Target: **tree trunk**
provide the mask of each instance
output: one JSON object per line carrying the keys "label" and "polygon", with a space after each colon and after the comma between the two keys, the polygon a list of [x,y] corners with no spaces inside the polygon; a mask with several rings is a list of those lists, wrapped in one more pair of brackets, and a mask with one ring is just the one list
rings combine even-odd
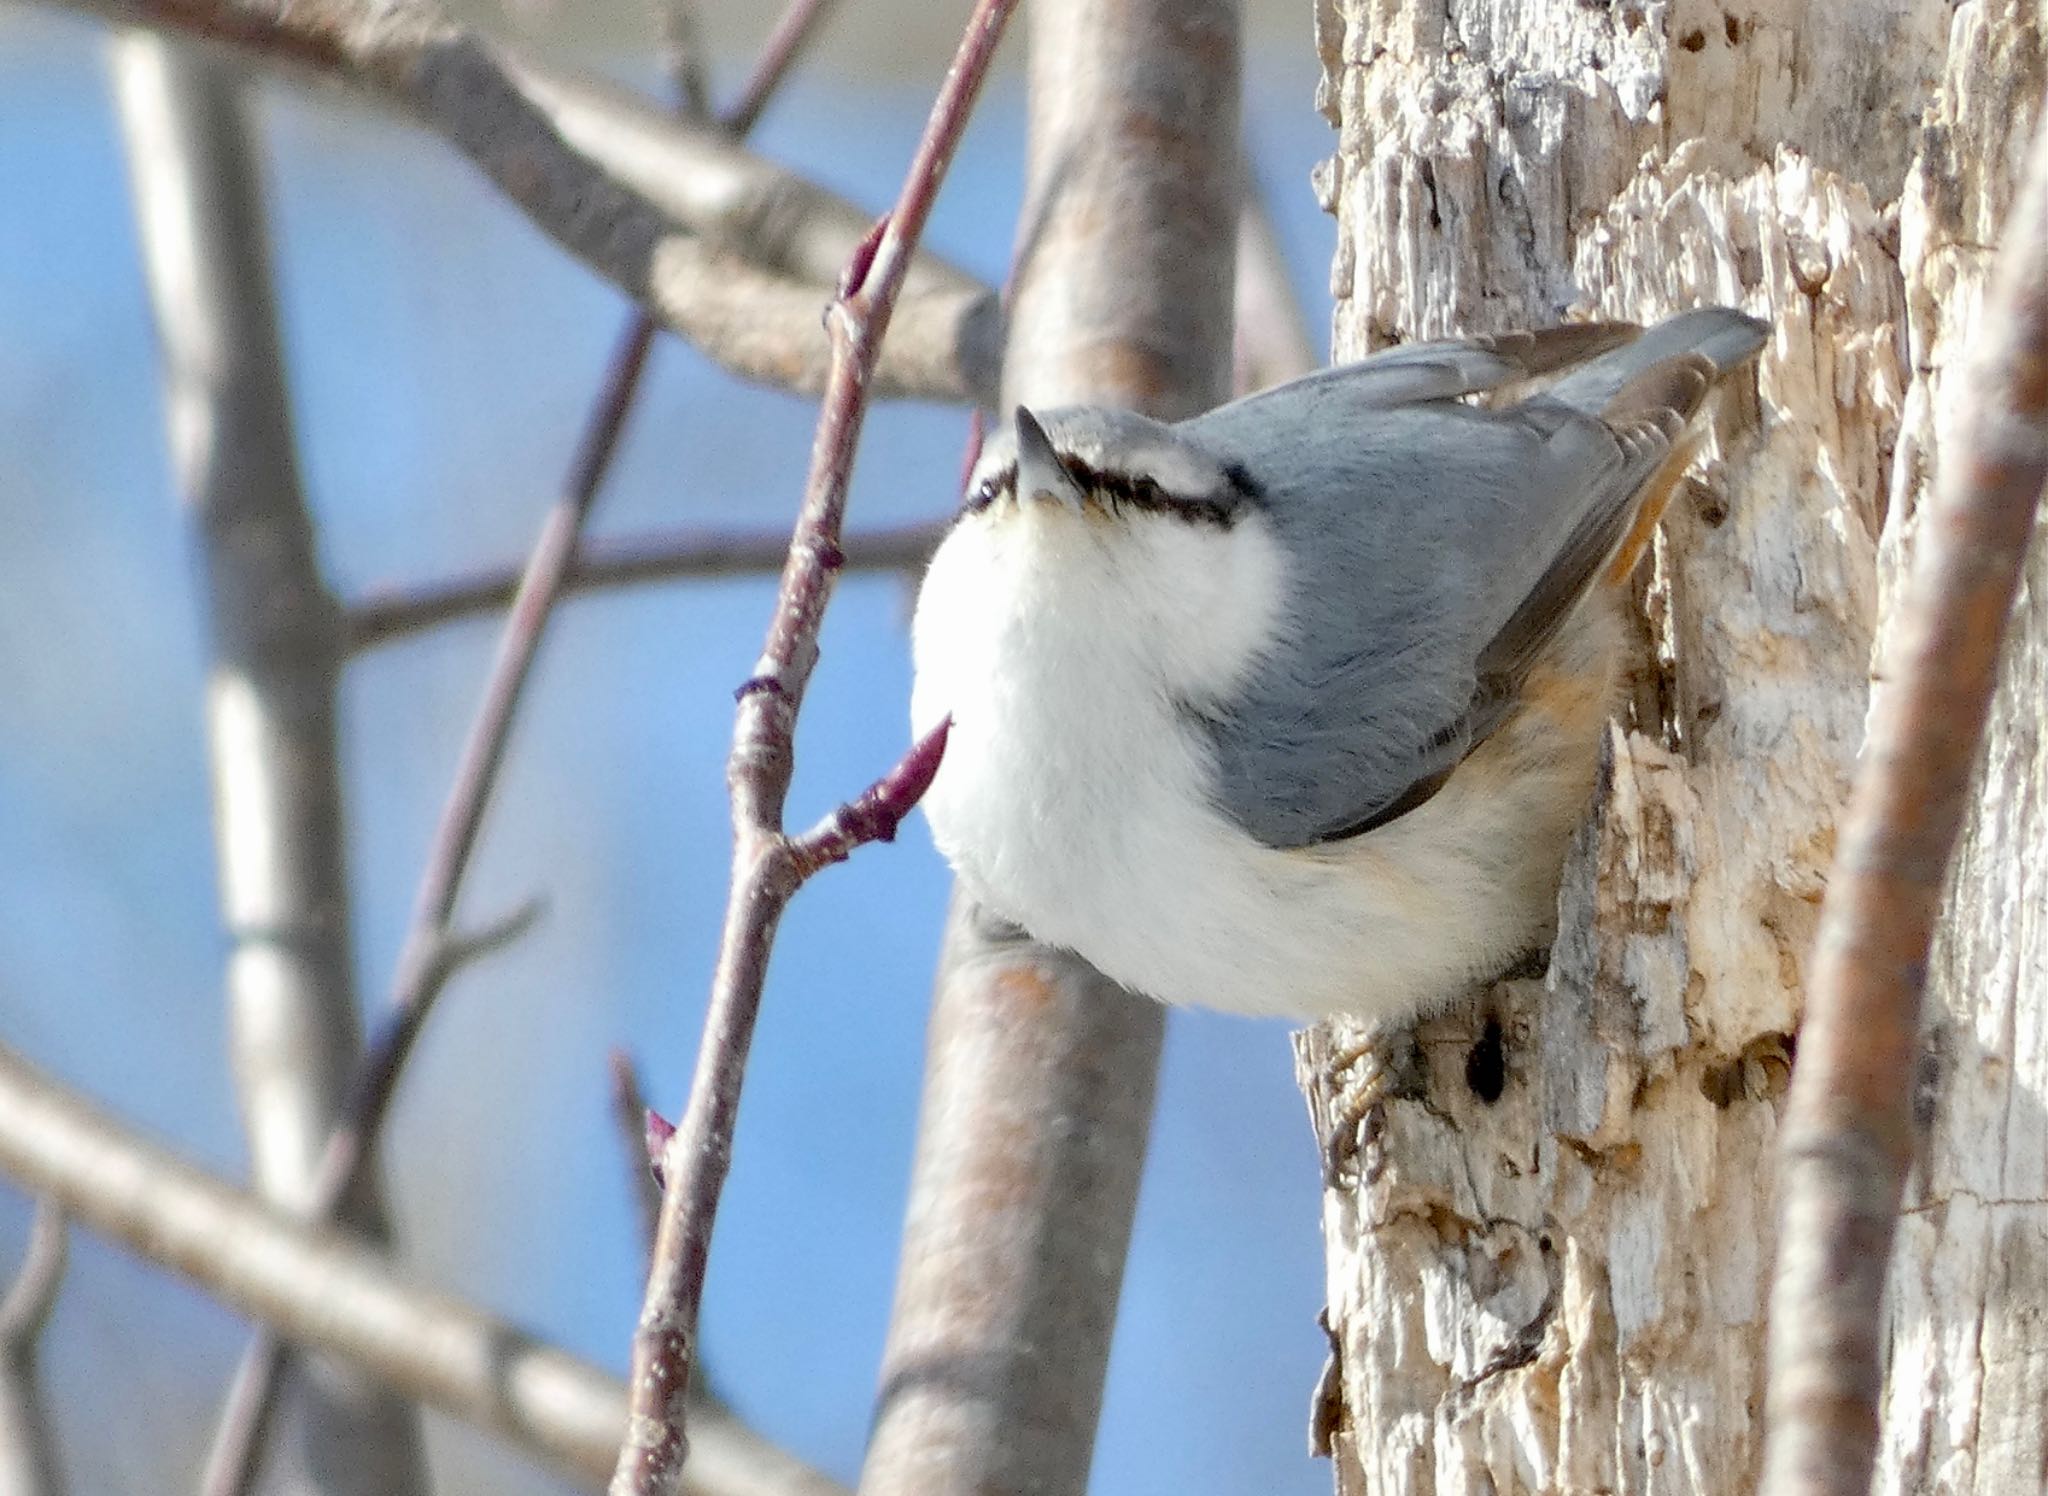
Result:
{"label": "tree trunk", "polygon": [[[1395,1043],[1412,1081],[1365,1124],[1357,1165],[1324,1196],[1334,1375],[1318,1415],[1344,1492],[1750,1492],[1758,1474],[1774,1140],[1810,943],[1862,723],[1873,632],[1946,427],[1943,371],[1956,365],[2039,108],[2044,72],[2039,8],[2006,1],[1889,0],[1585,5],[1531,0],[1324,0],[1316,17],[1339,152],[1318,183],[1338,221],[1336,355],[1354,358],[1387,341],[1595,315],[1648,321],[1698,302],[1737,303],[1773,322],[1754,400],[1727,400],[1645,570],[1641,660],[1596,807],[1568,863],[1548,976],[1496,985]],[[2039,1491],[2048,1454],[2048,1318],[2048,1123],[2039,1100],[2048,1059],[2048,895],[2025,870],[2048,846],[2039,692],[2048,664],[2048,563],[2036,549],[1991,733],[1985,797],[1965,840],[1933,973],[1926,1161],[1910,1189],[1893,1279],[1882,1491]],[[1342,1116],[1360,1030],[1339,1022],[1303,1036],[1301,1073],[1320,1126]]]}

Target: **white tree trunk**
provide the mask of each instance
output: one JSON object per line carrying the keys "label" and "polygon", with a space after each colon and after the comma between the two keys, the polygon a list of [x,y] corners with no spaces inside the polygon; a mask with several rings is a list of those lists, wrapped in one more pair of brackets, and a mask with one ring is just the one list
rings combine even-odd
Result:
{"label": "white tree trunk", "polygon": [[[1734,0],[1322,0],[1325,106],[1342,134],[1321,186],[1338,222],[1336,353],[1353,358],[1392,338],[1486,330],[1583,313],[1649,320],[1702,301],[1739,304],[1773,322],[1755,402],[1729,401],[1646,569],[1644,648],[1630,715],[1611,731],[1612,773],[1568,868],[1548,978],[1503,984],[1419,1028],[1419,1083],[1384,1107],[1357,1170],[1324,1197],[1335,1370],[1324,1412],[1343,1493],[1750,1492],[1757,1480],[1775,1132],[1815,920],[1862,723],[1873,629],[1946,425],[1942,373],[1958,360],[2047,78],[2039,6],[2004,0]],[[1986,794],[1965,842],[1934,972],[1927,1163],[1912,1185],[1896,1266],[1882,1491],[2040,1491],[2048,1444],[2048,1152],[2048,771],[2038,729],[2048,657],[2048,563],[2037,550],[1993,724]],[[1342,1114],[1347,1072],[1326,1072],[1363,1034],[1337,1024],[1304,1037],[1302,1074],[1320,1123]],[[1488,1020],[1504,1035],[1505,1088],[1489,1083]]]}

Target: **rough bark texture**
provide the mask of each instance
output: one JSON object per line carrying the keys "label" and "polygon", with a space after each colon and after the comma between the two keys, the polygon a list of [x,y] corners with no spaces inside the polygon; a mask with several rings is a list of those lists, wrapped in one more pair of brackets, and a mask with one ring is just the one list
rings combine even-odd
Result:
{"label": "rough bark texture", "polygon": [[[1324,0],[1317,21],[1340,152],[1318,183],[1339,220],[1337,356],[1354,357],[1392,338],[1493,329],[1581,312],[1648,320],[1701,301],[1736,303],[1774,322],[1754,401],[1727,400],[1646,572],[1642,661],[1600,802],[1568,865],[1547,977],[1499,985],[1419,1028],[1406,1090],[1375,1117],[1359,1165],[1324,1201],[1336,1377],[1324,1410],[1341,1492],[1748,1492],[1756,1483],[1775,1130],[1812,934],[1862,722],[1873,630],[1945,428],[1943,371],[1958,362],[2045,79],[2039,7],[1991,0],[1573,5],[1532,0]],[[2048,1124],[2039,1101],[2048,1061],[2048,895],[2026,871],[2047,844],[2038,694],[2048,659],[2048,562],[2036,553],[1993,723],[1983,802],[1963,847],[1930,999],[1936,1018],[1924,1112],[1933,1122],[1895,1263],[1882,1491],[1985,1492],[2042,1489],[2048,1327],[2034,1311],[2048,1281]],[[1350,1072],[1332,1062],[1365,1036],[1336,1025],[1303,1039],[1303,1076],[1319,1124],[1341,1115]]]}

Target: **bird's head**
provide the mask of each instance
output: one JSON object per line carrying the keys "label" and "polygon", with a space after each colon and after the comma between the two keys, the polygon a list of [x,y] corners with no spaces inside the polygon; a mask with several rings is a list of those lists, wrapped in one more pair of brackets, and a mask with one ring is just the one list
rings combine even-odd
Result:
{"label": "bird's head", "polygon": [[1067,407],[1036,414],[1021,406],[987,441],[963,497],[963,513],[1000,520],[1045,505],[1085,520],[1140,526],[1155,520],[1229,530],[1258,502],[1255,486],[1244,468],[1225,462],[1160,422],[1129,412],[1090,407]]}
{"label": "bird's head", "polygon": [[1037,414],[1021,408],[987,442],[967,488],[960,520],[934,559],[919,605],[920,676],[934,659],[955,660],[957,676],[1006,673],[1023,665],[1049,680],[1072,672],[1118,681],[1150,697],[1200,703],[1232,688],[1278,632],[1286,568],[1262,495],[1244,468],[1163,423],[1127,412],[1070,406]]}

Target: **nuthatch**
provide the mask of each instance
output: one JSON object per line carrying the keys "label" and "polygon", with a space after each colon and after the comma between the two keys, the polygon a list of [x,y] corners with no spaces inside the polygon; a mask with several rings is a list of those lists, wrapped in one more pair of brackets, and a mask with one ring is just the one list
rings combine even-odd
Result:
{"label": "nuthatch", "polygon": [[[1121,984],[1165,1001],[1303,1019],[1344,1011],[1382,1022],[1408,1020],[1512,964],[1547,936],[1568,837],[1587,808],[1615,687],[1626,582],[1688,457],[1687,427],[1716,383],[1756,354],[1766,329],[1735,311],[1705,308],[1644,331],[1617,323],[1404,347],[1171,424],[1109,409],[1020,410],[985,446],[956,524],[934,556],[916,608],[914,722],[920,734],[951,715],[947,754],[924,803],[937,842],[972,896],[1043,941],[1074,950]],[[1547,379],[1520,401],[1473,404],[1466,398]]]}

